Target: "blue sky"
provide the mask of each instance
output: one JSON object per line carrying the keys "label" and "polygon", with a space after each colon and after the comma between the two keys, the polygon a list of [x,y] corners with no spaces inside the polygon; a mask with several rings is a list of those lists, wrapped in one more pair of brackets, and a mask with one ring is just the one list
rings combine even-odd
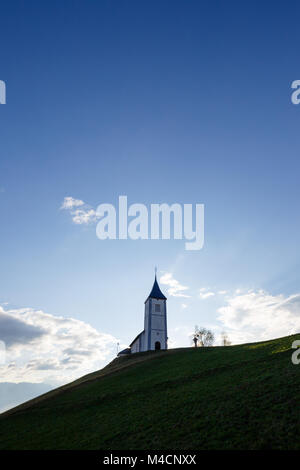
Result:
{"label": "blue sky", "polygon": [[[225,327],[234,343],[287,334],[299,326],[299,249],[300,226],[299,217],[299,139],[300,107],[291,103],[291,82],[299,78],[299,7],[296,2],[242,2],[152,1],[100,1],[4,2],[1,6],[1,60],[0,77],[7,85],[7,104],[0,106],[0,181],[1,241],[0,302],[4,312],[24,321],[24,308],[30,325],[42,328],[42,319],[36,324],[28,312],[42,311],[47,314],[82,322],[104,335],[111,335],[110,353],[94,363],[101,365],[111,357],[115,340],[127,344],[143,327],[143,303],[152,286],[156,264],[162,289],[168,297],[169,336],[173,347],[190,345],[189,335],[195,324],[211,326],[217,334]],[[101,241],[96,237],[95,224],[73,224],[70,211],[60,209],[65,197],[73,197],[94,208],[101,203],[117,204],[118,195],[128,195],[128,203],[205,203],[205,243],[202,251],[184,251],[184,241],[173,240],[145,241]],[[26,379],[35,381],[48,379],[16,374],[2,379],[8,382]],[[273,331],[268,328],[278,313],[282,321]]]}

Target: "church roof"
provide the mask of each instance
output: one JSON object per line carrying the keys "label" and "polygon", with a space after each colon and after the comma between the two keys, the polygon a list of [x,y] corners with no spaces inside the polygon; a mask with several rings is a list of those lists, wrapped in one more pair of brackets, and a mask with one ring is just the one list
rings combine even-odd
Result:
{"label": "church roof", "polygon": [[160,299],[167,300],[167,299],[161,291],[157,281],[156,275],[155,274],[155,279],[151,292],[147,298],[145,302],[150,298]]}
{"label": "church roof", "polygon": [[118,356],[131,354],[131,350],[129,346],[128,348],[126,348],[120,351],[117,355]]}
{"label": "church roof", "polygon": [[130,344],[129,346],[131,349],[131,347],[135,342],[144,332],[144,329],[142,332],[138,334]]}

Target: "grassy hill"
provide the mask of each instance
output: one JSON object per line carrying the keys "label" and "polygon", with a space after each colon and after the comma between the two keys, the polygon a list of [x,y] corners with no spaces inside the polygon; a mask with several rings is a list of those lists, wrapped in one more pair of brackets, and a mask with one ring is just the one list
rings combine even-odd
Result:
{"label": "grassy hill", "polygon": [[265,342],[227,347],[189,348],[143,353],[116,359],[105,368],[8,411],[0,416],[0,449],[93,449],[126,450],[143,449],[147,450],[202,449],[300,449],[300,418],[299,409],[300,387],[300,367],[291,363],[291,343],[300,336],[296,335]]}

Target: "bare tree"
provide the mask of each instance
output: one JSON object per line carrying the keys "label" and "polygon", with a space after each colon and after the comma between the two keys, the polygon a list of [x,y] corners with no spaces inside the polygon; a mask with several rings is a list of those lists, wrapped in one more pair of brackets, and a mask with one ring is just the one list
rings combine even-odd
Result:
{"label": "bare tree", "polygon": [[221,334],[222,341],[222,345],[225,346],[230,346],[231,344],[231,343],[228,336],[226,332],[223,331]]}
{"label": "bare tree", "polygon": [[202,342],[204,347],[208,346],[212,346],[215,340],[214,333],[212,331],[208,330],[207,330]]}
{"label": "bare tree", "polygon": [[199,328],[196,324],[192,339],[194,343],[195,347],[203,347],[212,346],[214,342],[214,336],[213,332],[210,331],[203,327]]}

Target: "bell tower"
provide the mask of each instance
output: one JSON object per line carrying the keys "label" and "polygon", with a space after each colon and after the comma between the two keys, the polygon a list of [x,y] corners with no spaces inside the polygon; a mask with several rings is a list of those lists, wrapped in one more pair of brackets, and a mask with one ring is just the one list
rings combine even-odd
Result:
{"label": "bell tower", "polygon": [[156,272],[155,274],[155,280],[151,292],[145,302],[144,327],[145,336],[144,337],[144,350],[153,350],[166,349],[168,348],[167,341],[168,340],[167,333],[167,316],[166,303],[167,299],[161,291],[157,281]]}

